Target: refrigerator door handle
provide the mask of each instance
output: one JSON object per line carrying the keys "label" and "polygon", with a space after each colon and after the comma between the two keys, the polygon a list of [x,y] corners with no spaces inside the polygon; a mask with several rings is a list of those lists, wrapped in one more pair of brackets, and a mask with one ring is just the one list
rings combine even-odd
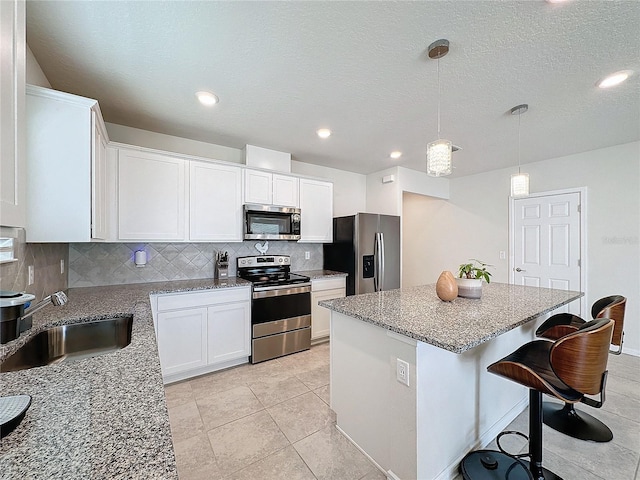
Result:
{"label": "refrigerator door handle", "polygon": [[375,244],[374,249],[375,261],[374,290],[377,291],[382,291],[384,284],[384,237],[382,232],[377,232],[375,236]]}
{"label": "refrigerator door handle", "polygon": [[374,275],[373,279],[374,287],[374,292],[377,292],[379,289],[379,269],[378,265],[379,253],[379,242],[378,233],[376,233],[374,239]]}

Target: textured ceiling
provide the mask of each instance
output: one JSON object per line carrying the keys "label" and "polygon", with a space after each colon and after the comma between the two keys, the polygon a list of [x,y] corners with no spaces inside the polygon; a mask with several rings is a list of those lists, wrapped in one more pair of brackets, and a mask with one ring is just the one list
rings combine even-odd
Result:
{"label": "textured ceiling", "polygon": [[[454,154],[455,177],[518,164],[518,120],[508,112],[512,106],[528,102],[530,111],[521,117],[521,158],[524,163],[640,140],[640,1],[573,1],[554,5],[541,0],[513,1],[455,1],[407,2],[247,2],[27,1],[27,40],[53,88],[97,99],[107,122],[238,148],[251,144],[292,153],[294,159],[366,174],[397,164],[422,171],[425,167],[425,144],[437,138],[437,61],[428,59],[427,46],[437,38],[449,39],[450,53],[440,60],[442,136],[464,149]],[[595,81],[607,74],[625,68],[637,73],[625,84],[609,90],[596,89]],[[201,107],[193,93],[209,89],[221,98],[214,108]],[[330,127],[334,134],[323,142],[314,133],[319,127]],[[404,153],[398,162],[387,157],[396,148]]]}

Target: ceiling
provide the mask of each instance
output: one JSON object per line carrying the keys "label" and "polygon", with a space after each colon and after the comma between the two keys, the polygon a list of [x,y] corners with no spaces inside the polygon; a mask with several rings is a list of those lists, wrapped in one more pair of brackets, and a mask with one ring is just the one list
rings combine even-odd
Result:
{"label": "ceiling", "polygon": [[[454,154],[454,177],[518,165],[518,117],[508,113],[513,106],[528,102],[530,110],[521,117],[521,163],[537,161],[640,140],[640,1],[570,1],[558,5],[539,0],[515,1],[449,1],[387,2],[291,1],[287,2],[213,1],[146,2],[132,1],[27,1],[27,41],[53,88],[97,99],[107,122],[238,148],[250,144],[291,153],[295,160],[366,174],[396,165],[425,171],[425,143],[437,139],[438,61],[427,58],[427,45],[442,37],[450,40],[450,53],[440,60],[441,96],[441,135],[463,149]],[[620,86],[601,91],[594,83],[611,72],[632,69],[636,74]],[[211,109],[199,104],[194,94],[199,90],[213,91],[221,101]],[[325,141],[314,132],[324,126],[334,133]],[[388,158],[392,149],[404,152],[399,161]]]}

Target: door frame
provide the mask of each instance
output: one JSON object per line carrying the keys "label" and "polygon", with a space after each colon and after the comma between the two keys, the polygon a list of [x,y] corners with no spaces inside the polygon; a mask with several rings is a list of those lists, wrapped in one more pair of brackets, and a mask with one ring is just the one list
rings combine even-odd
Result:
{"label": "door frame", "polygon": [[580,278],[581,288],[584,294],[580,299],[580,311],[582,316],[589,320],[590,318],[590,312],[587,308],[587,304],[588,290],[586,281],[588,277],[587,274],[588,265],[587,252],[587,187],[576,187],[566,189],[556,190],[534,193],[526,197],[509,197],[509,204],[509,283],[514,284],[515,229],[515,200],[527,198],[553,196],[574,193],[579,193],[580,197]]}

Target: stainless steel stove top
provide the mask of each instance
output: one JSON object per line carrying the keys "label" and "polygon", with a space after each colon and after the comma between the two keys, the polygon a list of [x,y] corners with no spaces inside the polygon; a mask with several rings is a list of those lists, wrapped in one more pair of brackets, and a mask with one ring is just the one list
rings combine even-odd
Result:
{"label": "stainless steel stove top", "polygon": [[237,269],[239,277],[249,281],[256,287],[274,287],[311,282],[309,277],[290,272],[290,256],[282,255],[265,255],[259,256],[237,257]]}

